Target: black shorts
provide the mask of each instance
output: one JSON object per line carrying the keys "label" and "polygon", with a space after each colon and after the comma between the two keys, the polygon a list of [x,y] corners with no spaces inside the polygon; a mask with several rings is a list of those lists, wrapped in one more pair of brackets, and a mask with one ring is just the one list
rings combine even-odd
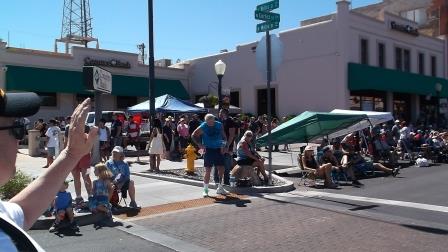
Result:
{"label": "black shorts", "polygon": [[165,146],[165,150],[169,152],[171,148],[171,145],[172,141],[167,141],[164,139],[163,141]]}
{"label": "black shorts", "polygon": [[204,167],[209,168],[213,167],[214,166],[224,166],[224,155],[221,153],[221,149],[215,149],[207,148],[204,155]]}
{"label": "black shorts", "polygon": [[128,180],[124,182],[120,189],[121,193],[123,198],[127,198],[127,191],[129,190],[129,186],[130,180],[129,178]]}
{"label": "black shorts", "polygon": [[237,161],[237,164],[241,166],[252,166],[254,162],[255,162],[257,161],[251,158],[246,158],[248,159],[242,159]]}

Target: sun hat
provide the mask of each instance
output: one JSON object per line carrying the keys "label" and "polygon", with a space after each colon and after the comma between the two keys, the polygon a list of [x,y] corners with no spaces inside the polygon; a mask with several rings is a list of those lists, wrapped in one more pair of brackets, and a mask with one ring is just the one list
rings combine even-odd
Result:
{"label": "sun hat", "polygon": [[306,146],[304,151],[306,152],[307,151],[314,151],[313,147],[309,145],[307,146]]}
{"label": "sun hat", "polygon": [[124,151],[122,147],[120,146],[115,146],[112,151],[112,153],[115,152],[120,153],[124,153]]}
{"label": "sun hat", "polygon": [[41,102],[40,98],[37,94],[30,92],[6,92],[2,89],[0,89],[0,116],[7,117],[23,117],[30,116],[36,114],[39,110]]}

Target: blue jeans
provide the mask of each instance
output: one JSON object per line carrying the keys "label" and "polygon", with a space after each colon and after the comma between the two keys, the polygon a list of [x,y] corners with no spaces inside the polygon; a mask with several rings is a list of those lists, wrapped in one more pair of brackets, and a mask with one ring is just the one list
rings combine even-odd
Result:
{"label": "blue jeans", "polygon": [[[227,153],[224,156],[224,184],[229,185],[230,185],[229,179],[230,177],[230,173],[232,161],[232,155],[231,155]],[[220,181],[218,170],[215,165],[214,174],[214,181],[215,183],[219,183]]]}

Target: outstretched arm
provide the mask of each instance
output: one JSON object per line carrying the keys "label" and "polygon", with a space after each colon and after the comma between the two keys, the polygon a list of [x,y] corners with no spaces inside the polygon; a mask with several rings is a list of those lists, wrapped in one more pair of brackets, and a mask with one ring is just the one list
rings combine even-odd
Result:
{"label": "outstretched arm", "polygon": [[84,125],[87,114],[90,109],[90,99],[88,98],[76,108],[72,116],[72,121],[69,128],[69,136],[67,146],[60,154],[46,172],[33,182],[10,201],[21,206],[25,216],[24,225],[24,229],[29,229],[48,206],[54,198],[67,176],[74,168],[80,159],[91,150],[94,141],[99,133],[97,127],[92,127],[88,135],[84,133]]}

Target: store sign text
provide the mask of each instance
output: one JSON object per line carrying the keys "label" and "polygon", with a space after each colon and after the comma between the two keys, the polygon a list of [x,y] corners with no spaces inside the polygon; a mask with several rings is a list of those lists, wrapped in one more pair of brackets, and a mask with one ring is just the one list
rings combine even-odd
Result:
{"label": "store sign text", "polygon": [[90,57],[86,57],[84,60],[84,65],[87,66],[101,66],[108,67],[123,68],[127,68],[127,69],[131,68],[131,64],[128,62],[127,61],[125,62],[118,60],[114,59],[110,60],[103,60],[91,59]]}

